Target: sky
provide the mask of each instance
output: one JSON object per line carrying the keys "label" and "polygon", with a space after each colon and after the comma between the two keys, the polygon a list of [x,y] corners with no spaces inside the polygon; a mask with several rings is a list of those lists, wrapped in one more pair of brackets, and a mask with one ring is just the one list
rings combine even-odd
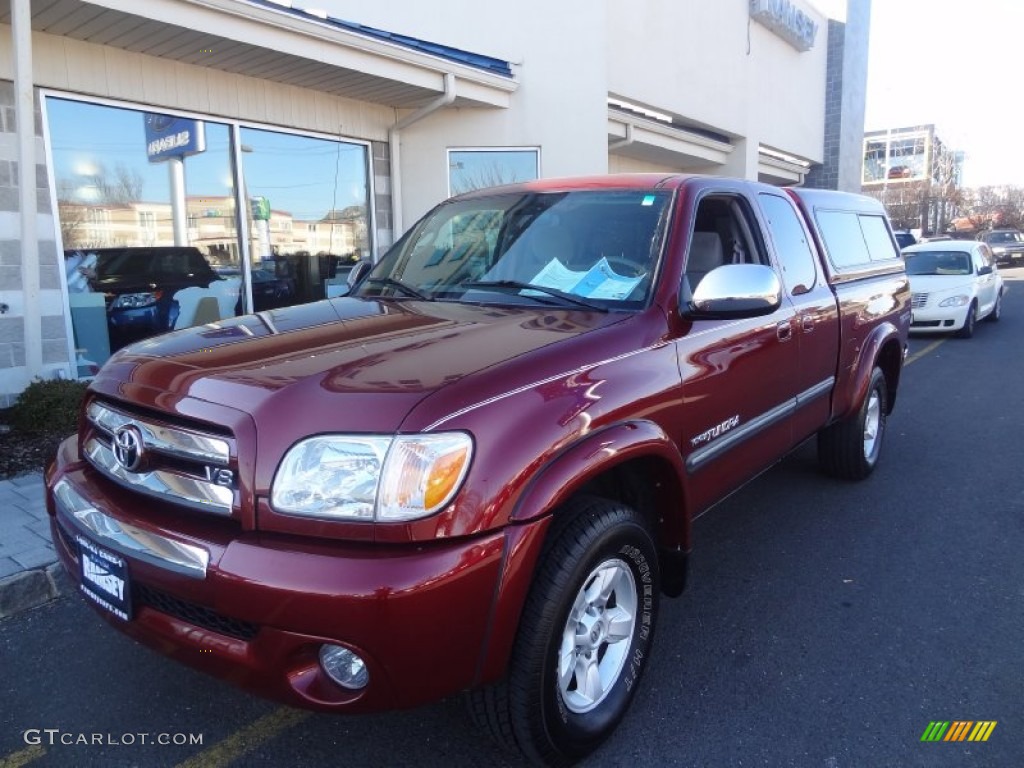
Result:
{"label": "sky", "polygon": [[[266,197],[274,210],[289,212],[294,219],[313,221],[322,219],[331,210],[366,203],[366,159],[363,145],[334,141],[267,130],[243,127],[240,134],[246,186],[250,196]],[[149,203],[170,201],[170,182],[166,163],[149,163],[146,154],[146,138],[142,111],[48,97],[47,107],[58,195],[65,188],[78,202],[94,202],[97,191],[87,178],[102,168],[112,177],[119,165],[137,173],[142,181],[141,200]],[[221,206],[226,197],[233,194],[233,178],[228,125],[205,120],[206,151],[185,158],[185,194],[196,197],[210,196],[213,207]]]}
{"label": "sky", "polygon": [[[965,151],[964,186],[971,187],[1006,184],[1024,186],[1024,17],[1024,0],[972,0],[966,3],[949,0],[872,0],[868,84],[865,131],[934,123],[937,135],[949,148]],[[845,0],[811,0],[813,5],[834,18],[845,18]]]}

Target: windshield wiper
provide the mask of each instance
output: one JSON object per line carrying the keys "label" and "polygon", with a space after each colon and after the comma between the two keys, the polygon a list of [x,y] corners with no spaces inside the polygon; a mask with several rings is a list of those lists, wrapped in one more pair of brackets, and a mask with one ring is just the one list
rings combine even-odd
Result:
{"label": "windshield wiper", "polygon": [[368,277],[365,282],[369,284],[382,285],[396,288],[407,295],[425,301],[434,301],[434,299],[425,295],[415,288],[397,279],[389,277]]}
{"label": "windshield wiper", "polygon": [[524,290],[532,290],[542,293],[559,300],[561,305],[570,304],[602,312],[609,312],[608,308],[569,293],[550,287],[512,280],[496,280],[492,281],[471,281],[460,284],[460,287],[473,288],[478,288],[503,292],[518,292]]}

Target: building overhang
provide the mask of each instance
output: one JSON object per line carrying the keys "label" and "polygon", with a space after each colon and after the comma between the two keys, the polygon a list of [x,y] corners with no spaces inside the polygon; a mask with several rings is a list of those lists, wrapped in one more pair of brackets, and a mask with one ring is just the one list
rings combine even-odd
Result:
{"label": "building overhang", "polygon": [[725,164],[734,147],[730,144],[678,126],[642,117],[612,108],[608,110],[607,131],[610,153],[658,164],[681,170],[704,170]]}
{"label": "building overhang", "polygon": [[810,168],[810,163],[794,157],[789,157],[765,147],[759,147],[758,158],[758,180],[767,183],[784,186],[802,185]]}
{"label": "building overhang", "polygon": [[[510,67],[474,66],[473,60],[501,64],[498,60],[469,53],[460,59],[444,53],[451,50],[439,45],[415,47],[386,39],[378,30],[359,31],[358,25],[348,25],[279,3],[254,0],[32,0],[32,30],[218,70],[274,81],[399,109],[420,108],[445,92],[445,74],[453,74],[457,81],[455,107],[507,107],[518,83]],[[11,24],[10,8],[8,4],[0,11],[0,23]]]}

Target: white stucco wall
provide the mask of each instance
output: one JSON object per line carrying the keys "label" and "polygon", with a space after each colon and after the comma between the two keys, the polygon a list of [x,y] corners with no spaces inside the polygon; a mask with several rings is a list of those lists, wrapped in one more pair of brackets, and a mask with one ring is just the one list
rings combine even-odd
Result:
{"label": "white stucco wall", "polygon": [[437,3],[403,0],[368,5],[360,0],[320,0],[320,6],[333,16],[506,60],[512,64],[520,83],[509,109],[445,109],[431,115],[401,132],[403,223],[406,228],[438,201],[447,196],[447,149],[457,147],[541,147],[540,172],[545,177],[607,172],[606,105],[607,92],[605,63],[607,44],[603,4],[587,0],[560,0],[556,4],[539,0],[520,0],[513,9],[479,4],[476,0],[441,0]]}
{"label": "white stucco wall", "polygon": [[606,1],[609,31],[608,80],[610,92],[640,105],[682,117],[735,138],[745,138],[817,162],[822,155],[827,44],[827,20],[810,6],[793,1],[820,24],[816,41],[811,51],[801,53],[761,24],[750,19],[748,2],[709,2],[703,0],[649,1],[623,4]]}

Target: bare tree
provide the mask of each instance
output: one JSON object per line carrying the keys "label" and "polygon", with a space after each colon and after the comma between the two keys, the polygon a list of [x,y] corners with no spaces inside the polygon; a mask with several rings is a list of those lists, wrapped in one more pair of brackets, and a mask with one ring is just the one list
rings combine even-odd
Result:
{"label": "bare tree", "polygon": [[460,166],[459,173],[452,175],[452,194],[456,195],[475,190],[512,183],[519,181],[515,171],[496,161],[469,172],[464,172]]}
{"label": "bare tree", "polygon": [[61,236],[61,241],[65,249],[82,247],[81,236],[81,228],[87,217],[85,207],[78,203],[73,202],[73,187],[68,179],[59,179],[57,184],[58,217]]}
{"label": "bare tree", "polygon": [[975,189],[965,190],[961,217],[954,220],[955,231],[962,233],[975,233],[994,228],[1024,228],[1024,188],[1013,186],[986,186]]}
{"label": "bare tree", "polygon": [[110,174],[104,165],[99,165],[93,174],[77,175],[74,179],[62,178],[57,180],[58,215],[62,240],[65,248],[97,247],[102,243],[90,242],[83,231],[83,225],[87,223],[90,211],[102,206],[127,204],[141,200],[144,181],[142,174],[137,169],[118,163]]}
{"label": "bare tree", "polygon": [[98,202],[110,204],[123,204],[140,201],[143,185],[143,177],[139,171],[119,163],[115,167],[112,174],[108,174],[107,169],[102,165],[98,166],[96,173],[85,177],[87,185],[95,188]]}

